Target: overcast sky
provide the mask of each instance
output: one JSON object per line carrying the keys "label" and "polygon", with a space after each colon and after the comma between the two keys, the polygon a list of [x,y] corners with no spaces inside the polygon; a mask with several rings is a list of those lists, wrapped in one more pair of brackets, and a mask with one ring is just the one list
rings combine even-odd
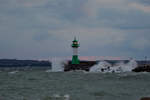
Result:
{"label": "overcast sky", "polygon": [[70,46],[75,35],[79,40],[81,46],[79,49],[80,56],[103,56],[126,57],[132,57],[136,59],[142,59],[146,56],[150,57],[150,0],[0,0],[0,58],[6,58],[29,59],[39,59],[52,57],[59,56],[63,57],[72,55],[72,50]]}

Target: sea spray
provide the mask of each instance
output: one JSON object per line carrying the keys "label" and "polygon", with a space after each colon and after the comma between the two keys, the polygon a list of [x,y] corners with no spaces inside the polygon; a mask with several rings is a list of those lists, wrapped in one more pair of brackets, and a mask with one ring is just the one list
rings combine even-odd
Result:
{"label": "sea spray", "polygon": [[44,100],[70,100],[70,95],[68,94],[63,95],[57,94],[53,94],[55,95],[49,96],[44,98]]}
{"label": "sea spray", "polygon": [[[126,63],[122,63],[118,64],[118,66],[117,67],[121,69],[121,72],[129,72],[136,68],[137,66],[137,62],[134,60],[130,60],[129,62],[125,64]],[[115,65],[115,67],[116,67],[116,66]]]}
{"label": "sea spray", "polygon": [[98,64],[91,67],[90,72],[102,72],[107,69],[107,73],[108,72],[111,66],[112,65],[105,61],[100,61]]}
{"label": "sea spray", "polygon": [[57,58],[53,58],[52,61],[52,72],[60,72],[64,71],[64,69],[63,65],[68,62],[64,59]]}
{"label": "sea spray", "polygon": [[131,60],[127,63],[121,62],[114,65],[112,65],[109,63],[105,61],[100,61],[96,66],[95,64],[92,68],[91,66],[90,72],[104,72],[102,73],[113,72],[117,73],[124,72],[129,72],[133,70],[133,69],[137,67],[137,62],[135,60]]}

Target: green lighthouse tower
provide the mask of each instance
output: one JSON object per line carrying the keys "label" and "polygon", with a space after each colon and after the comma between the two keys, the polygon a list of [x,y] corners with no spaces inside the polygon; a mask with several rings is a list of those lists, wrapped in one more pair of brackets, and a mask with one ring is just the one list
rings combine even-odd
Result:
{"label": "green lighthouse tower", "polygon": [[73,42],[71,46],[72,46],[73,50],[72,63],[73,64],[79,64],[80,63],[78,57],[78,49],[79,45],[77,39],[76,41],[76,36],[73,41],[71,42]]}

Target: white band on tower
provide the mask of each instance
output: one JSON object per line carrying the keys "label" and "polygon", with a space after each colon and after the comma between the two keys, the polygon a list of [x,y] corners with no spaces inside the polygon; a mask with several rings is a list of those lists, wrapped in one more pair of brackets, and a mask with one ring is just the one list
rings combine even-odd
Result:
{"label": "white band on tower", "polygon": [[73,48],[73,55],[78,55],[78,48]]}

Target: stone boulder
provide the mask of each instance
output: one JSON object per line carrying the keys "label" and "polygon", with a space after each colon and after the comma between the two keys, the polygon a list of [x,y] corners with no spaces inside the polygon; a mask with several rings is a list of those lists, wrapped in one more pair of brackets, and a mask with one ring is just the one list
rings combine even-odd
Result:
{"label": "stone boulder", "polygon": [[150,97],[144,97],[139,100],[150,100]]}

